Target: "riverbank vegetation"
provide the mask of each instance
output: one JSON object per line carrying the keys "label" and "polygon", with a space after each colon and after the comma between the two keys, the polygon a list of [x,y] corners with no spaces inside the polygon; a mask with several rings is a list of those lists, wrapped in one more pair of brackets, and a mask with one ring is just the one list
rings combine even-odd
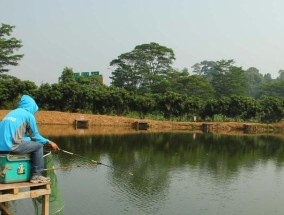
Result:
{"label": "riverbank vegetation", "polygon": [[[99,114],[127,116],[142,118],[147,118],[165,120],[192,121],[195,119],[209,121],[240,121],[263,122],[277,122],[282,120],[284,115],[284,99],[280,97],[276,97],[268,95],[264,95],[258,98],[248,97],[250,96],[231,95],[218,97],[202,98],[198,94],[190,96],[180,92],[170,91],[153,93],[149,92],[143,94],[135,93],[122,88],[117,88],[113,86],[106,86],[101,84],[96,80],[86,80],[83,78],[75,81],[71,78],[68,82],[63,78],[61,82],[53,84],[43,84],[38,87],[32,82],[28,81],[22,81],[14,77],[5,75],[1,75],[0,82],[0,109],[9,109],[13,108],[17,105],[18,95],[25,94],[33,95],[42,110],[54,110],[68,112],[75,112]],[[63,72],[63,77],[66,75],[72,77],[72,70],[67,68]]]}
{"label": "riverbank vegetation", "polygon": [[[42,83],[39,87],[32,81],[24,81],[4,73],[8,72],[7,66],[16,65],[23,55],[14,54],[14,51],[21,47],[21,42],[14,38],[9,38],[14,26],[2,25],[0,32],[1,51],[0,60],[0,109],[10,109],[16,107],[19,95],[26,94],[33,96],[41,108],[45,110],[126,116],[166,120],[187,121],[237,121],[260,122],[280,122],[284,116],[284,70],[279,70],[279,77],[272,79],[270,74],[261,74],[257,68],[251,67],[246,70],[236,65],[233,59],[214,61],[205,60],[194,65],[190,71],[186,68],[180,70],[172,67],[175,55],[173,50],[157,43],[142,44],[135,47],[132,51],[122,54],[109,63],[113,71],[111,78],[112,82],[110,86],[103,85],[96,76],[86,77],[79,76],[75,78],[72,68],[65,67],[57,84]],[[9,46],[14,43],[14,46]]]}

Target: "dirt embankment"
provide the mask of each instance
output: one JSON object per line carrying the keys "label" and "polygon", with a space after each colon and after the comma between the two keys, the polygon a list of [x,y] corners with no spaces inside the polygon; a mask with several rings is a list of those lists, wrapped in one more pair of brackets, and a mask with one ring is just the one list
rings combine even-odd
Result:
{"label": "dirt embankment", "polygon": [[[264,124],[249,123],[229,122],[180,122],[164,121],[160,121],[145,119],[143,120],[119,116],[97,115],[75,113],[71,113],[55,111],[38,111],[35,116],[39,125],[43,126],[46,125],[65,125],[67,126],[74,125],[75,120],[80,119],[84,119],[89,120],[91,127],[110,127],[114,129],[114,130],[118,128],[124,129],[128,129],[132,128],[134,123],[138,121],[142,121],[149,124],[151,130],[175,130],[198,131],[204,131],[204,129],[219,133],[226,132],[240,131],[243,132],[246,126],[251,127],[253,132],[257,133],[262,132],[273,131],[284,132],[284,123]],[[8,110],[0,110],[0,120],[10,111]]]}

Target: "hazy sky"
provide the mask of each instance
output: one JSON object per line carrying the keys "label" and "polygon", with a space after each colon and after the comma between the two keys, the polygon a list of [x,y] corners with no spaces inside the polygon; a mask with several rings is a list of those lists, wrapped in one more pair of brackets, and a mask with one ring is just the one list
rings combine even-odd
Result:
{"label": "hazy sky", "polygon": [[234,59],[237,66],[242,66],[244,70],[253,67],[258,68],[262,74],[269,73],[276,79],[279,70],[284,68],[284,0],[278,0],[80,0],[0,0],[0,22],[16,26],[13,36],[22,40],[23,46],[19,52],[25,54],[18,67],[12,67],[8,74],[13,75],[23,80],[31,80],[38,84],[43,83],[55,83],[65,67],[71,67],[75,72],[99,70],[103,76],[106,84],[110,83],[109,77],[111,73],[109,63],[123,53],[132,51],[136,45],[154,42],[173,49],[176,57],[174,68],[181,69],[187,67],[191,72],[193,64],[206,60]]}

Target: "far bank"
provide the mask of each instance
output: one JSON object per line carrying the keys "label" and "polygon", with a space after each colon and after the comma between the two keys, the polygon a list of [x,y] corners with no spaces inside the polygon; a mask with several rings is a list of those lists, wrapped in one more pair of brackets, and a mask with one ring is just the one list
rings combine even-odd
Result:
{"label": "far bank", "polygon": [[[74,125],[76,119],[84,119],[89,120],[90,126],[109,126],[118,128],[132,128],[134,123],[143,121],[150,125],[150,129],[157,130],[170,130],[204,131],[204,129],[208,129],[208,131],[215,132],[245,131],[246,128],[252,128],[252,131],[256,133],[269,132],[284,132],[284,122],[267,124],[256,123],[234,122],[183,122],[165,121],[161,121],[146,119],[141,120],[141,119],[130,118],[121,116],[97,115],[89,114],[73,113],[54,111],[38,111],[35,116],[39,125]],[[0,110],[0,120],[10,111],[8,110]]]}

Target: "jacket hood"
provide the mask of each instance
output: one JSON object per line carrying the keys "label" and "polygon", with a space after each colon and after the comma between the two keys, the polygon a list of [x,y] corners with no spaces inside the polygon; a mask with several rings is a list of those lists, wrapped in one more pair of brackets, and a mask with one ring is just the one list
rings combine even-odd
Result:
{"label": "jacket hood", "polygon": [[20,100],[19,102],[19,106],[17,107],[22,108],[26,110],[32,114],[35,114],[37,112],[38,108],[37,104],[36,103],[33,98],[27,95],[23,95]]}

